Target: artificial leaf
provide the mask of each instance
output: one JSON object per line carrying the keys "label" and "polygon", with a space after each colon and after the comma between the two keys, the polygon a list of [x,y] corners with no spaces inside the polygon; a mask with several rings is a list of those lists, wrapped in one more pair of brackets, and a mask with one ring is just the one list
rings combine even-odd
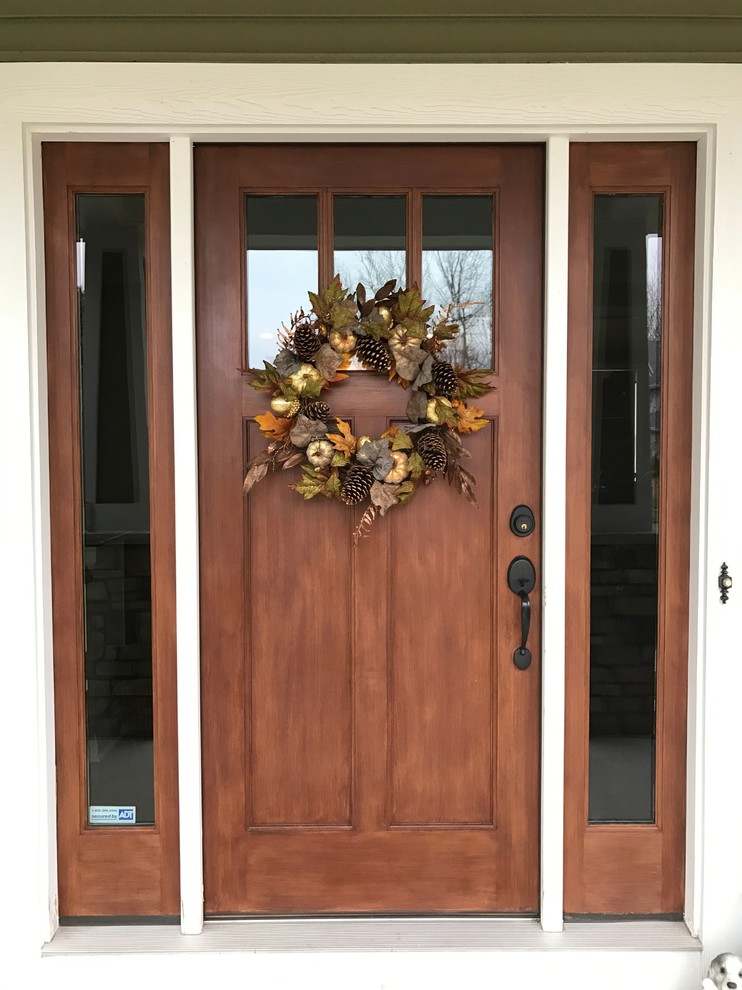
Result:
{"label": "artificial leaf", "polygon": [[460,329],[459,325],[451,323],[449,323],[447,319],[443,319],[436,324],[433,330],[433,337],[439,341],[450,340],[454,338]]}
{"label": "artificial leaf", "polygon": [[382,434],[382,438],[390,439],[391,451],[398,451],[412,449],[413,445],[413,441],[407,432],[401,429],[397,425],[393,425]]}
{"label": "artificial leaf", "polygon": [[413,390],[410,395],[407,406],[407,417],[412,423],[416,423],[425,418],[428,400],[426,394],[414,388],[413,385]]}
{"label": "artificial leaf", "polygon": [[325,437],[327,433],[327,424],[320,420],[314,420],[307,417],[300,413],[296,419],[295,425],[290,431],[289,436],[292,444],[296,447],[301,449],[305,448],[314,440],[321,439]]}
{"label": "artificial leaf", "polygon": [[270,410],[264,414],[255,416],[254,419],[258,424],[262,433],[266,436],[272,439],[281,439],[287,435],[290,431],[294,422],[294,419],[277,418]]}
{"label": "artificial leaf", "polygon": [[326,387],[327,383],[325,379],[321,378],[317,379],[305,379],[302,388],[302,397],[315,399],[320,397],[322,389]]}
{"label": "artificial leaf", "polygon": [[420,455],[416,451],[408,457],[408,467],[412,478],[416,480],[426,471],[426,466]]}
{"label": "artificial leaf", "polygon": [[363,284],[359,282],[356,288],[356,296],[359,306],[362,306],[366,301],[367,296],[365,288]]}
{"label": "artificial leaf", "polygon": [[356,453],[356,459],[358,463],[371,469],[374,476],[377,480],[382,481],[393,467],[394,463],[388,439],[380,439],[373,441],[367,441],[360,446]]}
{"label": "artificial leaf", "polygon": [[282,468],[284,470],[289,470],[303,461],[305,457],[305,453],[303,451],[299,451],[292,454],[284,461]]}
{"label": "artificial leaf", "polygon": [[370,491],[370,499],[372,504],[378,507],[380,514],[383,516],[387,510],[399,502],[396,494],[398,486],[383,483],[377,480],[373,482]]}
{"label": "artificial leaf", "polygon": [[243,485],[243,491],[246,495],[257,482],[261,480],[267,472],[274,455],[274,445],[271,446],[257,454],[249,463]]}
{"label": "artificial leaf", "polygon": [[322,493],[331,498],[336,498],[340,496],[342,485],[336,471],[333,471],[325,483]]}
{"label": "artificial leaf", "polygon": [[318,351],[313,360],[314,365],[323,378],[327,380],[331,380],[342,363],[342,357],[331,347],[329,343],[325,343]]}
{"label": "artificial leaf", "polygon": [[251,387],[257,390],[274,391],[276,387],[280,384],[281,377],[274,365],[264,361],[265,370],[255,369],[251,369],[250,373],[254,379],[250,383]]}
{"label": "artificial leaf", "polygon": [[388,339],[392,333],[392,329],[388,326],[384,320],[379,317],[377,311],[373,310],[366,319],[362,320],[359,324],[358,329],[361,334],[366,334],[373,337],[377,340]]}
{"label": "artificial leaf", "polygon": [[391,279],[380,288],[379,288],[375,294],[375,300],[378,301],[388,298],[394,290],[396,286],[396,279]]}
{"label": "artificial leaf", "polygon": [[397,499],[398,503],[403,505],[408,503],[412,498],[416,490],[414,481],[408,480],[397,486]]}
{"label": "artificial leaf", "polygon": [[309,298],[312,304],[312,309],[319,318],[323,319],[328,319],[333,305],[342,301],[347,295],[346,291],[342,285],[339,274],[335,276],[331,283],[318,293],[308,292]]}
{"label": "artificial leaf", "polygon": [[419,370],[418,374],[413,383],[414,389],[420,389],[433,381],[433,372],[434,360],[432,355],[428,355],[422,363]]}
{"label": "artificial leaf", "polygon": [[331,461],[331,467],[336,468],[347,466],[349,463],[349,457],[347,456],[339,450],[336,450]]}
{"label": "artificial leaf", "polygon": [[327,379],[326,385],[333,383],[339,382],[348,378],[349,375],[342,373],[351,366],[351,355],[347,353],[342,356],[342,361],[337,371],[331,378]]}
{"label": "artificial leaf", "polygon": [[456,420],[455,428],[461,433],[468,434],[476,432],[486,427],[488,422],[484,417],[484,411],[477,408],[458,402],[454,405]]}
{"label": "artificial leaf", "polygon": [[337,450],[350,456],[355,452],[357,444],[356,438],[352,434],[349,423],[338,418],[337,425],[339,433],[335,433],[327,434],[327,438]]}
{"label": "artificial leaf", "polygon": [[433,409],[433,414],[428,417],[431,421],[439,425],[446,424],[458,429],[457,422],[456,413],[449,401],[442,398],[437,397],[430,401],[434,402]]}
{"label": "artificial leaf", "polygon": [[355,306],[351,298],[349,298],[338,303],[334,303],[331,308],[329,314],[329,319],[332,323],[334,329],[338,330],[356,323],[356,319]]}
{"label": "artificial leaf", "polygon": [[289,486],[294,490],[301,494],[305,500],[309,500],[322,492],[326,481],[325,477],[312,467],[305,466],[302,468],[303,476],[299,481]]}
{"label": "artificial leaf", "polygon": [[496,388],[487,381],[492,372],[487,369],[463,369],[458,363],[454,369],[459,381],[456,395],[462,400],[470,398],[479,398]]}
{"label": "artificial leaf", "polygon": [[372,525],[375,519],[377,512],[377,507],[372,504],[367,507],[360,521],[353,534],[354,545],[358,545],[359,540],[368,536]]}
{"label": "artificial leaf", "polygon": [[275,370],[280,378],[284,379],[289,377],[301,368],[301,362],[295,354],[287,348],[283,348],[274,359],[275,363]]}

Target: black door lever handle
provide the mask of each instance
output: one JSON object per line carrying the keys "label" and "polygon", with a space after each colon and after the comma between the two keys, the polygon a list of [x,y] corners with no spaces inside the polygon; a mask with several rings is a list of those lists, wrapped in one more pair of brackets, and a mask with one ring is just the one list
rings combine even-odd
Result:
{"label": "black door lever handle", "polygon": [[531,609],[529,594],[535,586],[536,578],[535,568],[530,560],[524,556],[518,556],[512,560],[509,566],[507,578],[509,588],[519,596],[521,605],[521,644],[513,653],[513,662],[518,669],[524,670],[529,667],[532,659],[530,651],[527,647],[527,642],[530,629]]}

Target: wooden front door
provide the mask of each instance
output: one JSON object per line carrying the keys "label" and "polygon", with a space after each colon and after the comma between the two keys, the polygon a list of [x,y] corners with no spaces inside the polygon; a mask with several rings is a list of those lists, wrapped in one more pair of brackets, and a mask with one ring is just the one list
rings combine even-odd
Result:
{"label": "wooden front door", "polygon": [[[538,904],[539,660],[539,584],[532,595],[531,668],[517,670],[512,656],[520,641],[520,600],[507,587],[508,564],[520,553],[529,556],[540,576],[542,266],[544,153],[538,146],[200,146],[196,152],[196,230],[205,866],[205,903],[208,914],[371,912],[535,912]],[[271,474],[244,499],[240,489],[246,461],[265,443],[252,418],[266,409],[265,393],[254,392],[241,368],[258,363],[261,334],[277,327],[247,325],[258,320],[257,298],[278,299],[279,320],[306,303],[306,290],[327,282],[353,253],[371,271],[401,263],[403,278],[421,283],[424,297],[461,313],[477,305],[479,323],[471,331],[472,350],[482,345],[497,389],[479,402],[492,425],[469,440],[480,505],[476,510],[440,480],[376,523],[356,548],[351,537],[361,512],[320,498],[306,503],[288,487],[288,474]],[[360,371],[328,393],[333,415],[350,420],[355,434],[376,436],[405,415],[406,393],[383,376]],[[521,539],[510,530],[511,511],[519,504],[531,505],[537,522],[534,534]],[[313,244],[316,256],[310,284],[295,284]],[[401,201],[402,233],[381,227]],[[306,210],[315,219],[291,241],[289,229]],[[480,270],[478,298],[466,298],[465,279]],[[434,298],[430,265],[445,262],[434,287],[449,298]],[[277,198],[277,229],[269,230],[270,197]]]}

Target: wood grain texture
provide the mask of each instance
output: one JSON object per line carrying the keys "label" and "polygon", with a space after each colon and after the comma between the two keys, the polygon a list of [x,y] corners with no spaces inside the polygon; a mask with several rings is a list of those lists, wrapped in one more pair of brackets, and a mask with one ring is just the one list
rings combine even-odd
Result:
{"label": "wood grain texture", "polygon": [[[578,144],[571,147],[570,232],[567,496],[567,572],[571,577],[567,588],[566,673],[567,710],[565,788],[565,911],[572,913],[673,913],[683,909],[685,848],[685,787],[691,456],[691,393],[693,314],[693,264],[695,192],[695,145],[691,144]],[[660,501],[656,731],[656,822],[652,825],[588,825],[588,758],[590,674],[590,493],[593,301],[592,297],[592,198],[597,193],[664,193],[662,387],[660,455]]]}
{"label": "wood grain texture", "polygon": [[[51,528],[59,867],[59,911],[62,916],[107,915],[173,915],[179,912],[175,663],[174,539],[169,242],[168,151],[164,144],[59,144],[43,146],[49,409]],[[151,532],[155,805],[155,826],[118,829],[88,828],[84,672],[84,624],[77,309],[75,267],[75,194],[82,192],[144,192],[146,205],[146,285]]]}
{"label": "wood grain texture", "polygon": [[[538,623],[532,629],[533,668],[517,672],[511,658],[519,636],[519,604],[506,585],[507,564],[518,553],[528,552],[539,570],[539,538],[523,542],[508,531],[509,511],[521,501],[540,509],[543,148],[460,146],[366,148],[339,146],[200,146],[195,153],[202,590],[202,637],[206,910],[209,914],[422,911],[535,911],[538,900],[538,717],[540,693]],[[280,192],[315,189],[326,204],[328,191],[412,193],[409,216],[420,218],[419,191],[489,191],[496,196],[502,275],[496,306],[500,363],[496,392],[477,403],[494,422],[490,431],[471,439],[481,505],[476,511],[441,482],[418,493],[414,506],[377,520],[371,537],[352,549],[352,530],[361,512],[330,502],[303,504],[283,474],[269,477],[243,502],[240,483],[246,455],[243,424],[266,407],[239,370],[244,328],[242,215],[244,194]],[[355,433],[377,436],[396,418],[404,418],[406,394],[377,376],[361,374],[331,390],[333,414],[352,419]],[[420,271],[420,230],[408,231],[411,272]],[[330,229],[326,214],[320,226],[320,258],[326,258]]]}

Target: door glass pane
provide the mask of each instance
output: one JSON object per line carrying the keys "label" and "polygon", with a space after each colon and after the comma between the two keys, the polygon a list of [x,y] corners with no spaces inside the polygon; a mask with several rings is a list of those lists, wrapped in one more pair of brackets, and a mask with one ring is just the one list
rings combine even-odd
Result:
{"label": "door glass pane", "polygon": [[246,255],[247,285],[248,367],[262,367],[264,361],[272,361],[279,349],[278,333],[290,312],[307,306],[307,292],[316,288],[318,278],[317,222],[317,197],[313,195],[300,196],[247,196],[246,204],[247,250]]}
{"label": "door glass pane", "polygon": [[334,271],[339,274],[343,285],[353,291],[360,281],[371,294],[391,279],[396,279],[399,287],[406,287],[406,196],[334,196]]}
{"label": "door glass pane", "polygon": [[663,203],[661,195],[596,195],[594,201],[593,384],[592,405],[591,622],[589,821],[594,822],[653,822],[655,815],[655,717],[658,597],[659,484],[662,335],[662,239]]}
{"label": "door glass pane", "polygon": [[78,293],[84,562],[86,715],[89,825],[154,824],[154,801],[149,473],[145,291],[145,200],[143,194],[115,195],[77,195],[78,239],[84,242],[84,284]]}
{"label": "door glass pane", "polygon": [[491,368],[493,364],[493,231],[494,206],[492,196],[454,196],[428,195],[423,197],[423,294],[431,302],[447,310],[451,320],[460,326],[459,335],[447,345],[447,354],[462,365],[477,368]]}

